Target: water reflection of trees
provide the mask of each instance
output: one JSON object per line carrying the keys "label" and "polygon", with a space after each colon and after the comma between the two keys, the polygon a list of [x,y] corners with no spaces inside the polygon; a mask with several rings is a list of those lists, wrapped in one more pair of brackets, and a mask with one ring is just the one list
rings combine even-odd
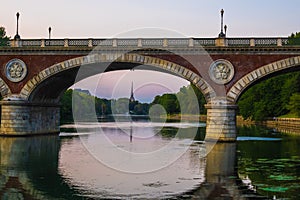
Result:
{"label": "water reflection of trees", "polygon": [[[295,199],[299,199],[299,193],[296,191],[299,189],[300,165],[300,150],[299,152],[300,141],[299,137],[288,136],[283,134],[280,136],[284,139],[281,141],[240,141],[237,146],[238,152],[238,172],[241,177],[249,177],[259,193],[271,197],[275,194],[277,198],[290,197],[295,197]],[[248,131],[253,130],[251,131],[260,130],[252,134],[258,136],[270,136],[270,133],[262,134],[262,128],[250,129]],[[278,137],[276,135],[271,137]]]}
{"label": "water reflection of trees", "polygon": [[197,127],[183,128],[167,127],[163,127],[160,132],[159,134],[163,137],[168,138],[175,138],[175,137],[179,139],[190,139],[199,141],[203,141],[205,137],[205,127]]}
{"label": "water reflection of trees", "polygon": [[58,162],[60,146],[60,140],[58,136],[36,136],[38,137],[14,138],[0,138],[0,145],[1,149],[0,156],[0,199],[55,199],[59,198],[68,199],[82,199],[75,195],[76,191],[68,185],[66,180],[59,176],[58,171]]}

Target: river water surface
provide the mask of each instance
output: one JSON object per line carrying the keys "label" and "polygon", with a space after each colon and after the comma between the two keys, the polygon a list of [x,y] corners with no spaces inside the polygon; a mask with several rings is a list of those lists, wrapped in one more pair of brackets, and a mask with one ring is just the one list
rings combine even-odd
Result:
{"label": "river water surface", "polygon": [[[172,198],[195,198],[202,199],[220,197],[238,197],[242,195],[247,196],[248,192],[247,188],[255,190],[261,195],[272,198],[300,199],[300,137],[289,136],[259,127],[244,127],[239,129],[239,139],[238,143],[213,144],[201,142],[205,134],[205,124],[190,122],[171,122],[167,123],[155,122],[150,123],[147,119],[137,119],[133,121],[122,120],[117,123],[109,121],[97,123],[86,123],[63,125],[59,136],[46,136],[23,138],[0,138],[1,150],[1,163],[0,191],[1,199],[145,199]],[[239,186],[238,180],[242,180],[244,187]]]}

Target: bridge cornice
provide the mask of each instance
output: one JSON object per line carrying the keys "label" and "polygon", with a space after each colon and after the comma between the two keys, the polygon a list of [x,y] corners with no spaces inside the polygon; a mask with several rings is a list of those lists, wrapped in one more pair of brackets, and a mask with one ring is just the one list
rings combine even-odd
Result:
{"label": "bridge cornice", "polygon": [[300,50],[300,46],[283,46],[281,47],[202,47],[168,47],[154,48],[150,48],[134,47],[136,48],[128,47],[103,47],[95,49],[95,47],[20,47],[16,48],[12,47],[0,47],[0,53],[3,55],[14,55],[18,54],[37,55],[48,55],[52,54],[57,55],[61,54],[66,55],[86,55],[92,51],[106,52],[113,53],[121,53],[134,51],[138,53],[146,54],[150,53],[161,54],[165,54],[171,52],[183,54],[188,55],[207,54],[205,53],[214,54],[249,54],[253,55],[258,54],[294,54],[299,55]]}

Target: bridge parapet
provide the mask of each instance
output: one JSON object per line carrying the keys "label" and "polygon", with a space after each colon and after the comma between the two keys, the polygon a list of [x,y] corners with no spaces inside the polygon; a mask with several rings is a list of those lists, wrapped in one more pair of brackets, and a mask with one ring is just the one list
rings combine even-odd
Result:
{"label": "bridge parapet", "polygon": [[182,47],[213,46],[243,47],[250,47],[259,46],[264,47],[289,46],[289,38],[137,38],[139,39],[132,38],[126,39],[122,38],[108,39],[70,39],[64,38],[66,39],[33,39],[11,40],[8,45],[12,47],[65,47],[93,47],[97,46],[116,47],[143,47],[147,48],[176,47]]}

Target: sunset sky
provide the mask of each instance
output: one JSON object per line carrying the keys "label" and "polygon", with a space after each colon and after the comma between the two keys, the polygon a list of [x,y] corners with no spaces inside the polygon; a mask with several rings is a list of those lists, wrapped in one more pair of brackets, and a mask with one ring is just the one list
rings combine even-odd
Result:
{"label": "sunset sky", "polygon": [[[232,0],[220,1],[214,0],[210,1],[204,0],[123,0],[87,0],[83,1],[67,0],[53,0],[49,1],[37,0],[14,0],[6,1],[2,0],[0,10],[0,26],[6,27],[7,35],[13,37],[16,31],[16,12],[20,12],[20,26],[19,33],[22,38],[48,38],[48,27],[52,26],[52,38],[107,38],[130,37],[216,37],[220,31],[220,9],[225,9],[225,23],[228,27],[228,37],[265,37],[288,36],[293,32],[300,31],[300,14],[299,10],[300,0],[274,0],[270,1],[264,0]],[[151,101],[154,95],[166,92],[177,91],[183,85],[188,84],[185,80],[172,76],[134,71],[130,73],[119,72],[111,73],[101,76],[101,87],[94,84],[99,82],[99,76],[82,83],[80,87],[87,89],[93,88],[91,92],[101,97],[116,97],[129,96],[131,81],[135,82],[136,94],[141,101]]]}

